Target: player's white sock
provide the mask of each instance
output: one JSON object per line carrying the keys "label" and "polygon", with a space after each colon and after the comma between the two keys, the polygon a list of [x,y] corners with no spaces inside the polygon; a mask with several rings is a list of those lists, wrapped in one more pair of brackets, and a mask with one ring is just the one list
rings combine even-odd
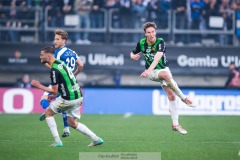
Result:
{"label": "player's white sock", "polygon": [[178,96],[181,100],[185,98],[184,94],[182,92],[179,88],[176,82],[172,79],[171,78],[169,82],[167,82],[167,86]]}
{"label": "player's white sock", "polygon": [[88,127],[81,123],[78,123],[78,125],[76,129],[77,130],[90,137],[93,141],[97,141],[99,137],[96,136]]}
{"label": "player's white sock", "polygon": [[64,129],[64,132],[70,132],[69,127],[64,127],[63,131]]}
{"label": "player's white sock", "polygon": [[178,118],[179,117],[177,104],[177,100],[173,100],[175,101],[169,101],[169,110],[172,120],[174,126],[175,126],[179,125]]}
{"label": "player's white sock", "polygon": [[54,117],[50,117],[46,118],[47,125],[48,125],[53,136],[56,142],[59,142],[60,140],[60,138],[58,132],[56,123]]}

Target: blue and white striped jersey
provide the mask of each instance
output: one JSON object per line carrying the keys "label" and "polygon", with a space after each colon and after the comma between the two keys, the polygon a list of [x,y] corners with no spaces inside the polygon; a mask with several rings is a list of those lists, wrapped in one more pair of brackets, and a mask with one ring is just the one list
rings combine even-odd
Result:
{"label": "blue and white striped jersey", "polygon": [[65,62],[65,63],[71,71],[74,71],[75,67],[75,63],[76,61],[79,57],[76,53],[76,52],[64,46],[64,47],[57,49],[55,51],[54,57],[57,59],[59,59]]}

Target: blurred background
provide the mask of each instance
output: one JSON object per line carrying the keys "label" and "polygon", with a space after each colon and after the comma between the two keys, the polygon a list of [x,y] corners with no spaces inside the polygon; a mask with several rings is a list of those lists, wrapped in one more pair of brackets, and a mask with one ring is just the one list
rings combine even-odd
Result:
{"label": "blurred background", "polygon": [[[176,81],[181,88],[193,90],[198,89],[206,89],[201,94],[208,93],[212,89],[220,89],[223,95],[224,89],[235,89],[234,95],[239,95],[239,75],[238,68],[240,65],[240,50],[239,46],[240,34],[240,0],[0,0],[0,87],[9,87],[32,88],[29,83],[32,78],[37,79],[46,85],[50,82],[48,70],[40,62],[39,56],[41,48],[47,45],[52,45],[54,37],[54,30],[58,28],[66,30],[69,34],[67,46],[78,53],[84,63],[84,68],[82,73],[77,76],[78,81],[82,87],[86,89],[97,88],[107,89],[118,88],[119,90],[132,88],[139,89],[160,89],[159,84],[144,78],[139,77],[144,69],[144,62],[142,58],[140,61],[133,61],[129,59],[129,54],[134,48],[139,40],[145,36],[142,27],[145,22],[150,21],[154,21],[158,25],[157,35],[165,40],[167,48],[166,55],[170,63],[170,68]],[[237,110],[240,110],[240,100],[236,99]],[[237,84],[230,81],[233,78],[237,79]],[[125,91],[117,94],[125,94]],[[210,94],[215,94],[219,91],[217,91]]]}

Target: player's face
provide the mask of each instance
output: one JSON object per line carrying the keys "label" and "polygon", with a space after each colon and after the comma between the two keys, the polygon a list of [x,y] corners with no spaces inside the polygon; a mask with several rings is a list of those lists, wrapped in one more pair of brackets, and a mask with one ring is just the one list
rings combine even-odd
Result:
{"label": "player's face", "polygon": [[43,63],[43,64],[48,62],[48,58],[47,54],[43,51],[41,51],[40,56],[41,63]]}
{"label": "player's face", "polygon": [[156,38],[156,32],[155,28],[151,27],[150,27],[146,29],[145,34],[146,37],[148,42],[153,43],[155,42]]}
{"label": "player's face", "polygon": [[60,35],[55,35],[54,42],[54,46],[55,48],[59,48],[63,47],[66,43],[66,39],[62,39]]}

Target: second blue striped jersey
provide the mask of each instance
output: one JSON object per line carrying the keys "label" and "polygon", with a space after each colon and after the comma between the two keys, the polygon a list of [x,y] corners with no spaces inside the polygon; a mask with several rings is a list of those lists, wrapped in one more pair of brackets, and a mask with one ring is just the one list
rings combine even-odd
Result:
{"label": "second blue striped jersey", "polygon": [[56,49],[55,52],[54,56],[56,59],[60,59],[60,60],[64,61],[68,68],[72,71],[74,71],[75,67],[75,64],[77,60],[79,57],[76,53],[76,52],[64,46],[64,47]]}

